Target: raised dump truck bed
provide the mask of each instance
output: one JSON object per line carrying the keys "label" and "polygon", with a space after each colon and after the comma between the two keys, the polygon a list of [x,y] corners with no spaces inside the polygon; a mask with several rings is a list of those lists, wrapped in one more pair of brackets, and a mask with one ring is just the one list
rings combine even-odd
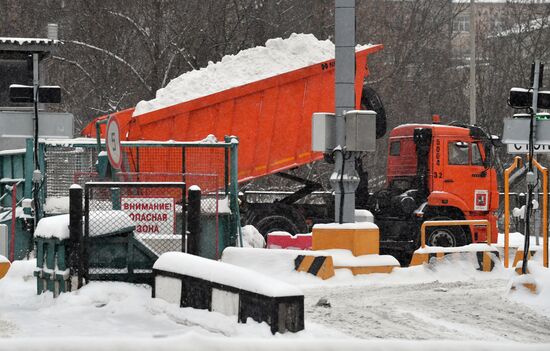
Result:
{"label": "raised dump truck bed", "polygon": [[[239,137],[239,181],[244,181],[270,174],[276,173],[321,159],[323,154],[311,151],[311,120],[313,112],[334,112],[334,94],[335,60],[328,60],[285,73],[143,114],[132,117],[134,109],[128,109],[112,114],[117,117],[121,130],[121,138],[128,141],[145,140],[155,140],[196,141],[204,139],[208,134],[214,134],[220,141],[229,134]],[[373,45],[356,52],[356,67],[355,84],[357,109],[361,106],[364,79],[368,74],[367,60],[369,55],[382,49],[383,45]],[[140,172],[179,172],[181,165],[171,165],[161,162],[151,162],[142,155],[139,167]],[[83,129],[82,135],[92,137],[96,136],[96,121],[108,119],[110,114],[98,118]],[[104,133],[106,125],[102,125],[100,130]],[[192,172],[192,164],[186,168]],[[148,157],[155,158],[155,154]]]}

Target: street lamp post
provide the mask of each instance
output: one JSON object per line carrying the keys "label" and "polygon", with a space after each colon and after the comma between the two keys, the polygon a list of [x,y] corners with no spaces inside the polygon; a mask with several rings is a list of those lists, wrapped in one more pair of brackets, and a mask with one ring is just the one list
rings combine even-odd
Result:
{"label": "street lamp post", "polygon": [[[33,188],[34,220],[34,227],[35,229],[40,215],[40,204],[39,197],[40,189],[43,177],[40,169],[39,158],[39,118],[38,103],[61,103],[61,91],[59,86],[40,86],[37,70],[34,70],[33,81],[33,86],[20,85],[14,84],[10,86],[9,90],[10,100],[17,103],[33,103],[34,116],[33,117],[33,143],[34,147],[33,154],[33,174],[32,178]],[[38,66],[38,54],[33,54],[33,64]]]}

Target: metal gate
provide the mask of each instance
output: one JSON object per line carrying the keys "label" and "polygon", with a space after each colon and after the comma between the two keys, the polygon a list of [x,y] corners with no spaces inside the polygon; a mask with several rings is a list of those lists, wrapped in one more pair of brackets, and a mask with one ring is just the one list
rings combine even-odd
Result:
{"label": "metal gate", "polygon": [[123,281],[137,283],[151,283],[152,275],[152,267],[157,258],[166,251],[185,251],[186,205],[185,199],[186,187],[185,182],[87,182],[84,188],[84,231],[82,247],[82,266],[83,277],[86,281],[95,280]]}

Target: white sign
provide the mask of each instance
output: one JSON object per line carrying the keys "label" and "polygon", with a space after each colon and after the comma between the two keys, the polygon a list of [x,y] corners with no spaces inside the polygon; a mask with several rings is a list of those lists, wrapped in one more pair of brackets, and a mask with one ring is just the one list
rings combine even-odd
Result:
{"label": "white sign", "polygon": [[136,226],[135,232],[145,234],[174,234],[175,230],[175,202],[174,198],[139,197],[122,197],[121,202],[122,210],[126,212],[134,222]]}
{"label": "white sign", "polygon": [[488,209],[489,194],[488,190],[475,190],[474,202],[474,210],[477,211],[487,211]]}
{"label": "white sign", "polygon": [[[508,149],[508,153],[513,154],[526,154],[528,153],[528,149],[527,144],[509,144],[507,145]],[[550,153],[550,145],[546,145],[536,144],[534,146],[534,152],[537,153]]]}
{"label": "white sign", "polygon": [[111,116],[109,119],[106,130],[106,144],[107,152],[110,163],[112,167],[118,170],[121,168],[122,162],[122,156],[120,140],[120,131],[118,123],[115,116]]}

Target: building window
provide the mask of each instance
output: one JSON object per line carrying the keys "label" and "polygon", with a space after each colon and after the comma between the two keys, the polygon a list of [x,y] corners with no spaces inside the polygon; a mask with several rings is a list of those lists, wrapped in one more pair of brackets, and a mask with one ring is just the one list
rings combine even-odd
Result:
{"label": "building window", "polygon": [[453,32],[469,32],[470,30],[470,19],[469,15],[458,15],[453,22]]}

